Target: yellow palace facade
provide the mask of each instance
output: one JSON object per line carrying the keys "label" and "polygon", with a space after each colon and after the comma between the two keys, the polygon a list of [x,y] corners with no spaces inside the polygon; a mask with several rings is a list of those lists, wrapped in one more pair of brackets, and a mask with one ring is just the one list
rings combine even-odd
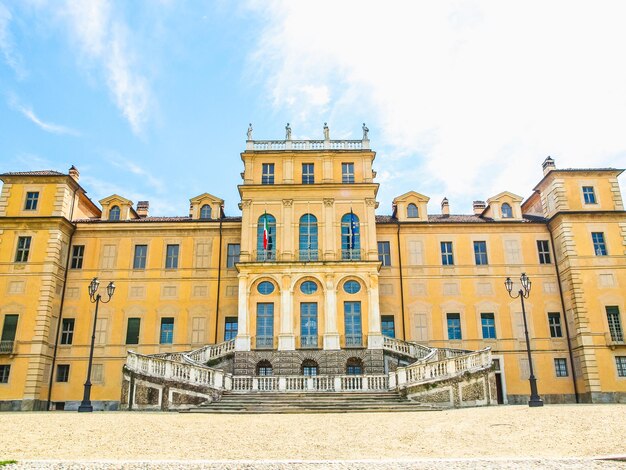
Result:
{"label": "yellow palace facade", "polygon": [[[543,174],[528,200],[506,191],[475,203],[467,215],[455,215],[445,198],[436,214],[428,213],[428,197],[414,191],[395,197],[390,215],[377,215],[375,158],[366,131],[362,140],[330,140],[327,130],[322,141],[255,141],[250,132],[242,158],[240,216],[227,216],[222,199],[206,193],[190,198],[190,214],[177,217],[150,217],[148,203],[113,195],[95,203],[88,198],[74,166],[67,174],[50,170],[4,173],[0,204],[0,409],[76,409],[82,397],[92,331],[95,335],[91,398],[96,409],[115,409],[120,405],[124,366],[129,350],[143,355],[168,354],[231,341],[236,353],[219,366],[232,375],[385,374],[405,364],[384,352],[387,338],[437,348],[475,351],[490,347],[498,403],[526,403],[529,371],[520,300],[511,298],[503,285],[507,276],[517,282],[523,272],[533,281],[530,296],[525,301],[533,363],[540,396],[547,402],[626,402],[626,345],[623,332],[626,308],[626,218],[615,169],[559,169],[550,157],[543,162]],[[94,277],[117,286],[109,302],[100,304],[96,325],[87,286]]]}

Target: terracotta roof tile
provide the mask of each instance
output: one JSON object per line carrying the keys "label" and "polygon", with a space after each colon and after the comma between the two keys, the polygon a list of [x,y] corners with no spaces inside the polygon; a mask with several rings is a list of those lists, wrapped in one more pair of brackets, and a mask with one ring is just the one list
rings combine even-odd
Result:
{"label": "terracotta roof tile", "polygon": [[[428,215],[428,223],[497,223],[504,222],[509,223],[513,222],[524,223],[532,222],[539,223],[544,223],[548,220],[538,216],[524,215],[524,217],[521,221],[511,220],[507,220],[495,221],[494,219],[471,214],[467,215],[460,214],[444,216],[446,215]],[[376,215],[376,223],[382,224],[389,223],[396,223],[397,219],[392,216],[386,215]],[[406,221],[407,224],[416,223],[426,223],[424,222],[418,222]]]}
{"label": "terracotta roof tile", "polygon": [[[80,219],[73,221],[77,223],[117,223],[121,224],[136,223],[186,223],[191,222],[214,223],[219,223],[219,220],[215,220],[211,219],[207,220],[193,219],[189,217],[179,216],[175,217],[148,217],[135,219],[115,221],[103,220],[98,218],[90,219]],[[241,222],[241,217],[225,217],[221,220],[224,222]]]}
{"label": "terracotta roof tile", "polygon": [[68,175],[57,171],[51,170],[38,170],[36,171],[14,172],[8,172],[0,174],[0,176],[68,176]]}

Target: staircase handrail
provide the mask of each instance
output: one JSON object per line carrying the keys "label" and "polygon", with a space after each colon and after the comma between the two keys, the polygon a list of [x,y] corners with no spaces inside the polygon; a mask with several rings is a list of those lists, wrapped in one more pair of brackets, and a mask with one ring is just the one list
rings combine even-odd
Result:
{"label": "staircase handrail", "polygon": [[414,342],[405,341],[395,338],[384,336],[383,348],[389,351],[404,355],[419,360],[421,360],[432,353],[434,349]]}
{"label": "staircase handrail", "polygon": [[200,348],[185,353],[186,356],[197,363],[205,363],[212,359],[216,359],[235,352],[235,340],[231,339],[214,345],[206,345]]}
{"label": "staircase handrail", "polygon": [[220,369],[172,360],[152,355],[145,355],[137,353],[133,351],[128,351],[126,363],[127,369],[148,376],[169,380],[174,380],[194,385],[200,385],[219,390],[231,389],[232,374],[227,373]]}
{"label": "staircase handrail", "polygon": [[390,388],[402,389],[420,384],[448,379],[466,372],[475,372],[490,368],[492,364],[491,351],[491,347],[487,347],[481,350],[457,355],[451,357],[431,362],[420,361],[404,367],[400,367],[394,372],[390,372]]}

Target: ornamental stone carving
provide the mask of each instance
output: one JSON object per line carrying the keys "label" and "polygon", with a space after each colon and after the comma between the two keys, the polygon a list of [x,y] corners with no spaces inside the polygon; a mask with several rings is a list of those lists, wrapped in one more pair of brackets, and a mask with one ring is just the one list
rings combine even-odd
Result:
{"label": "ornamental stone carving", "polygon": [[376,200],[372,198],[366,198],[365,201],[368,207],[369,206],[375,206],[376,204]]}
{"label": "ornamental stone carving", "polygon": [[249,199],[244,199],[246,200],[242,200],[241,205],[246,208],[250,206],[252,201]]}
{"label": "ornamental stone carving", "polygon": [[287,207],[291,207],[293,203],[293,199],[283,199],[282,201],[284,206]]}
{"label": "ornamental stone carving", "polygon": [[326,207],[332,207],[334,203],[334,198],[323,198],[323,202]]}

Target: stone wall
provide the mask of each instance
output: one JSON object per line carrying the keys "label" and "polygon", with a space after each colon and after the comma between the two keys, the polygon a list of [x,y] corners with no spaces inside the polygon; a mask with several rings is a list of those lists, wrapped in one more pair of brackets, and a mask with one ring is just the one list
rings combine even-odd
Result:
{"label": "stone wall", "polygon": [[318,365],[318,375],[340,375],[346,373],[346,363],[349,358],[355,357],[363,360],[364,374],[381,374],[385,373],[383,354],[383,350],[353,349],[334,351],[314,350],[280,351],[263,351],[235,352],[234,365],[234,375],[256,375],[256,368],[259,361],[268,360],[273,366],[273,375],[301,375],[301,366],[304,360],[314,360]]}
{"label": "stone wall", "polygon": [[210,388],[152,377],[128,371],[125,366],[123,373],[123,379],[120,405],[120,409],[127,410],[160,410],[164,411],[182,409],[192,406],[196,406],[208,401],[216,401],[220,399],[221,392]]}
{"label": "stone wall", "polygon": [[490,370],[472,373],[466,373],[461,376],[434,383],[428,383],[407,388],[404,392],[409,399],[423,403],[429,403],[444,407],[466,407],[492,405],[497,405],[495,374]]}

